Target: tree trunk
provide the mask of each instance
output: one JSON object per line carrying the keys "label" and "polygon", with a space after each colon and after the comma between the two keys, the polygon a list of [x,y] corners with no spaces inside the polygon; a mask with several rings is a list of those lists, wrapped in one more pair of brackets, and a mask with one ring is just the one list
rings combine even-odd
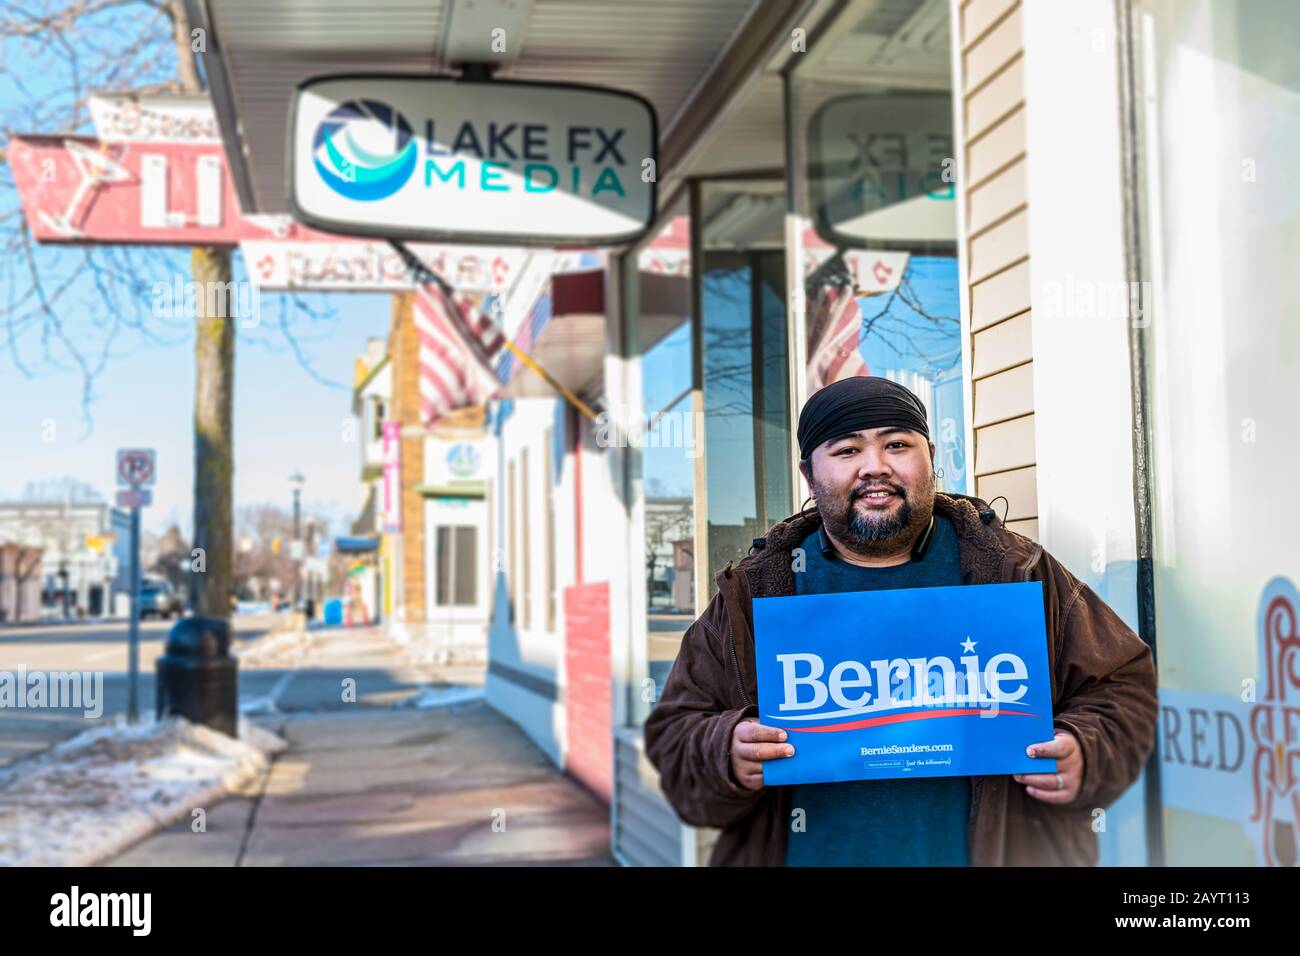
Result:
{"label": "tree trunk", "polygon": [[[230,599],[234,592],[233,461],[234,302],[238,299],[231,286],[231,249],[197,246],[191,249],[191,266],[196,289],[196,338],[194,504],[194,548],[202,550],[192,560],[202,561],[202,570],[190,573],[194,613],[226,618],[232,613]],[[190,94],[205,92],[194,56],[196,41],[190,30],[183,0],[167,0],[166,12],[171,21],[181,89]]]}
{"label": "tree trunk", "polygon": [[231,272],[231,250],[224,248],[196,247],[191,250],[191,265],[196,288],[196,341],[194,500],[194,548],[202,549],[196,559],[203,561],[203,570],[190,574],[195,613],[225,618],[230,616],[233,587],[233,400],[235,321],[231,304],[236,297],[230,292]]}

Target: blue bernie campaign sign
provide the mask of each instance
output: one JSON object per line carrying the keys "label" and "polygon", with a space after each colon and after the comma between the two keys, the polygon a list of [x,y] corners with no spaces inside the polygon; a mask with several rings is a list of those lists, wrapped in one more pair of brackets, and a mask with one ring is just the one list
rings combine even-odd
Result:
{"label": "blue bernie campaign sign", "polygon": [[1053,740],[1054,730],[1041,582],[846,592],[754,599],[753,609],[760,724],[785,728],[796,755],[763,763],[764,784],[774,785],[891,778],[1055,772],[1056,759],[1028,757],[1028,745]]}

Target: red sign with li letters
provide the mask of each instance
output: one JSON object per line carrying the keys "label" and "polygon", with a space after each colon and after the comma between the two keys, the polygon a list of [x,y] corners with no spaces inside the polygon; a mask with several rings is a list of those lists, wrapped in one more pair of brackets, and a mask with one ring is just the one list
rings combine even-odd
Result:
{"label": "red sign with li letters", "polygon": [[94,244],[234,246],[244,240],[337,240],[341,238],[302,226],[287,217],[247,216],[241,212],[221,145],[212,143],[105,142],[89,137],[14,136],[6,149],[29,228],[39,242]]}

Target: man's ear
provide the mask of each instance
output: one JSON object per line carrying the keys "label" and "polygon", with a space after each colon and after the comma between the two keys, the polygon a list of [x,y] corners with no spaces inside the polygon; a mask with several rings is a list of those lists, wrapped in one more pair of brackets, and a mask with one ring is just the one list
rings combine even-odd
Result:
{"label": "man's ear", "polygon": [[929,441],[928,443],[930,452],[932,471],[935,467],[935,458],[936,450],[935,445],[933,441]]}
{"label": "man's ear", "polygon": [[812,484],[811,477],[810,459],[800,459],[798,462],[799,469],[810,489]]}

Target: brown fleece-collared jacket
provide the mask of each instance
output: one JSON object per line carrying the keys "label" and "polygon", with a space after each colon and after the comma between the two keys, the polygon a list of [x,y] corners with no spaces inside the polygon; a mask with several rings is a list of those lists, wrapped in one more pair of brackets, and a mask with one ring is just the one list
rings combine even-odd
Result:
{"label": "brown fleece-collared jacket", "polygon": [[[1070,805],[1049,805],[1033,798],[1009,775],[972,776],[968,833],[971,865],[1095,865],[1099,856],[1093,812],[1110,804],[1135,781],[1154,743],[1157,714],[1156,678],[1150,648],[1092,591],[1035,542],[1002,526],[984,502],[967,496],[938,493],[934,511],[950,519],[958,537],[963,585],[1042,581],[1055,728],[1071,731],[1081,745],[1084,763],[1083,787]],[[659,700],[644,724],[646,755],[659,772],[661,788],[681,818],[689,824],[722,829],[709,861],[711,865],[783,865],[791,818],[790,787],[740,788],[731,775],[729,750],[734,727],[741,719],[758,716],[750,599],[794,594],[792,551],[818,526],[821,517],[812,509],[778,522],[747,556],[716,574],[718,593],[686,633]]]}

